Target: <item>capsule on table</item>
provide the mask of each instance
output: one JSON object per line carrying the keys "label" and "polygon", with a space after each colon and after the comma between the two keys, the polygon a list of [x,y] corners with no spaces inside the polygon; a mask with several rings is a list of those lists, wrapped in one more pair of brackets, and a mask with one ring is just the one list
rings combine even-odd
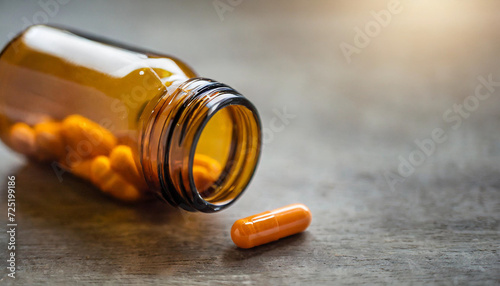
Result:
{"label": "capsule on table", "polygon": [[231,231],[231,238],[236,245],[241,248],[250,248],[267,243],[304,231],[309,225],[312,219],[310,210],[304,204],[293,204],[284,207],[254,215],[249,217],[237,220],[233,225]]}

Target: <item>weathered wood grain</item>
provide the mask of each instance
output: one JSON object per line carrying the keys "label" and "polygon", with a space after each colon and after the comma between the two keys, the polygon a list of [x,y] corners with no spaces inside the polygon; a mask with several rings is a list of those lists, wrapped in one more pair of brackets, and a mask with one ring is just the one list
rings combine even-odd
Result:
{"label": "weathered wood grain", "polygon": [[[446,111],[473,94],[481,76],[500,80],[500,22],[498,1],[402,1],[403,10],[348,62],[338,46],[343,42],[353,44],[357,26],[361,28],[374,19],[370,12],[386,8],[387,1],[245,1],[224,14],[221,21],[211,1],[193,2],[72,1],[60,8],[49,20],[175,55],[187,61],[201,74],[229,84],[250,98],[259,107],[266,130],[266,143],[258,171],[247,193],[230,209],[213,215],[185,213],[158,202],[132,206],[112,201],[87,184],[68,175],[60,183],[50,168],[26,162],[4,147],[0,149],[0,218],[2,230],[6,223],[6,181],[8,175],[15,175],[17,184],[18,270],[16,281],[6,277],[5,260],[7,236],[5,231],[0,231],[1,285],[139,284],[257,284],[385,284],[494,285],[500,283],[500,86],[456,129],[442,118]],[[235,219],[295,202],[306,203],[313,212],[313,223],[305,233],[250,250],[239,250],[230,241],[229,230]],[[392,189],[384,178],[388,173],[397,174],[401,156],[406,159],[417,147],[414,141],[429,138],[435,128],[442,128],[446,137],[415,171]],[[0,1],[0,43],[5,43],[10,32],[21,31],[24,16],[30,21],[41,8],[36,2]],[[270,131],[270,121],[285,110],[292,115],[281,130]]]}

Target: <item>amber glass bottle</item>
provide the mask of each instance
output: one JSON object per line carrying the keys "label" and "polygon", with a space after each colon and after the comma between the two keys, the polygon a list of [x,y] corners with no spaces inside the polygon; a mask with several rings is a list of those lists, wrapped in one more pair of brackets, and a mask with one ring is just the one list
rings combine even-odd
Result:
{"label": "amber glass bottle", "polygon": [[133,48],[64,29],[41,25],[30,27],[9,43],[0,54],[0,135],[3,142],[16,151],[34,160],[40,160],[52,165],[58,176],[68,171],[91,182],[106,193],[123,200],[138,200],[154,193],[171,204],[191,211],[214,212],[226,207],[239,197],[248,184],[256,168],[261,148],[261,127],[257,110],[247,99],[229,86],[209,79],[197,77],[193,70],[176,58]]}

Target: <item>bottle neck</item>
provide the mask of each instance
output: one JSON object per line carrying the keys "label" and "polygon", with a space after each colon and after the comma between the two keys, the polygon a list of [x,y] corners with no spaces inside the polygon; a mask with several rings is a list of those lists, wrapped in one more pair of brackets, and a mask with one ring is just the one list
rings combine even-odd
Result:
{"label": "bottle neck", "polygon": [[[233,203],[242,193],[248,184],[255,170],[261,152],[261,125],[257,110],[247,99],[229,86],[204,78],[193,78],[181,83],[170,86],[165,94],[160,97],[158,101],[147,106],[140,119],[143,124],[140,145],[141,163],[145,177],[150,187],[172,205],[191,211],[214,212],[221,210]],[[209,158],[202,164],[218,166],[211,169],[219,169],[206,176],[212,178],[208,186],[201,188],[198,173],[209,174],[207,170],[200,170],[201,166],[198,166],[199,158]]]}

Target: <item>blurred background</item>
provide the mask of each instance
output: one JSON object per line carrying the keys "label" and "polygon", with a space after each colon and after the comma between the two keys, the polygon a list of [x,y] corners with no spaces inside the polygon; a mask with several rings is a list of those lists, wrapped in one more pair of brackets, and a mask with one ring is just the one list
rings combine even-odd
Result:
{"label": "blurred background", "polygon": [[[228,84],[249,98],[260,111],[264,128],[264,149],[258,170],[245,195],[227,211],[214,215],[174,213],[175,220],[144,220],[144,209],[120,205],[101,197],[98,191],[71,177],[61,185],[50,170],[27,162],[4,147],[0,148],[2,181],[10,174],[17,174],[19,187],[25,189],[19,201],[24,232],[19,235],[22,268],[34,283],[50,279],[64,283],[73,280],[101,282],[107,279],[136,279],[140,274],[154,282],[162,276],[172,282],[201,282],[214,279],[224,282],[275,283],[311,282],[324,283],[335,281],[347,283],[378,282],[466,283],[476,281],[494,284],[499,281],[500,159],[500,2],[492,0],[468,1],[447,0],[435,1],[228,1],[107,1],[42,0],[38,1],[0,1],[0,42],[2,46],[31,23],[57,23],[126,43],[174,55],[188,63],[201,75]],[[295,202],[306,203],[315,216],[309,231],[300,236],[250,252],[240,252],[232,246],[227,232],[234,219]],[[398,169],[419,147],[414,141],[429,138],[437,127],[443,130],[445,139],[405,177]],[[493,83],[480,91],[492,95],[460,114],[457,106],[477,102],[469,98],[483,82],[482,78]],[[82,215],[86,210],[103,211],[102,217]]]}

